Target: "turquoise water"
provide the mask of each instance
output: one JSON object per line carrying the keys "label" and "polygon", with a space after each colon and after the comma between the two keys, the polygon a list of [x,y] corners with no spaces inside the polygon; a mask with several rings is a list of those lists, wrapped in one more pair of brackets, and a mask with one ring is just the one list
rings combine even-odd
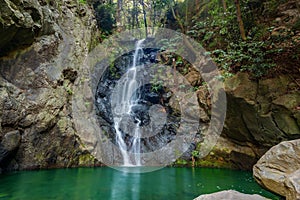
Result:
{"label": "turquoise water", "polygon": [[164,168],[154,172],[138,174],[126,173],[122,172],[106,167],[100,168],[88,168],[66,169],[15,172],[3,175],[0,175],[0,199],[21,200],[39,200],[48,199],[63,200],[67,199],[74,200],[92,200],[97,199],[130,200],[160,200],[177,199],[179,200],[192,199],[202,194],[215,192],[223,190],[232,189],[245,193],[256,193],[272,199],[279,199],[278,197],[263,189],[254,181],[250,172],[221,169],[195,168]]}

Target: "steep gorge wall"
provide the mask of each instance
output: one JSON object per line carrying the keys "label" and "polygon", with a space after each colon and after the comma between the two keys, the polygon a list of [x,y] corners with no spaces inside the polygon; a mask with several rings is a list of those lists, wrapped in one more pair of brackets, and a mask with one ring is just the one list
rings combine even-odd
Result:
{"label": "steep gorge wall", "polygon": [[[253,166],[264,153],[273,146],[283,141],[291,140],[300,138],[300,99],[299,86],[294,78],[288,74],[282,74],[272,78],[266,78],[256,79],[246,72],[240,72],[230,78],[227,78],[224,83],[227,99],[227,104],[226,117],[223,130],[216,144],[212,150],[207,156],[198,158],[201,153],[201,145],[203,145],[201,140],[195,140],[194,148],[191,148],[189,154],[182,156],[183,160],[179,160],[178,164],[191,164],[195,166],[220,167],[251,170]],[[201,134],[203,139],[207,137],[205,133],[209,123],[210,109],[210,96],[206,85],[199,87],[197,93],[202,115],[200,116],[201,124],[203,131]],[[186,76],[187,80],[192,84],[197,82],[201,82],[200,75],[194,71],[190,71]]]}
{"label": "steep gorge wall", "polygon": [[83,63],[93,39],[93,34],[96,28],[91,9],[75,0],[50,1],[42,0],[0,0],[0,57],[0,123],[0,169],[27,169],[61,167],[68,167],[84,165],[94,165],[95,160],[89,153],[85,151],[75,130],[72,120],[71,100],[73,84],[83,67]]}
{"label": "steep gorge wall", "polygon": [[227,96],[227,115],[223,132],[211,155],[208,156],[208,160],[230,167],[245,169],[250,169],[256,162],[268,149],[282,141],[292,140],[300,137],[300,114],[299,109],[300,101],[300,97],[298,85],[294,81],[289,75],[281,75],[277,77],[258,81],[251,80],[247,73],[239,73],[226,81],[225,84]]}
{"label": "steep gorge wall", "polygon": [[[74,126],[71,101],[74,94],[73,84],[83,70],[83,63],[92,43],[95,26],[91,11],[86,5],[80,4],[75,0],[50,1],[42,0],[16,0],[12,1],[0,0],[0,9],[1,13],[0,24],[0,119],[0,169],[29,169],[59,167],[69,167],[85,165],[93,166],[100,163],[95,160],[85,148]],[[265,79],[258,81],[252,80],[247,73],[240,73],[225,82],[227,95],[227,117],[222,135],[212,152],[204,159],[196,160],[196,165],[251,169],[253,164],[272,146],[284,140],[299,138],[300,117],[299,108],[300,104],[299,87],[289,75],[284,75],[274,78]],[[205,114],[200,117],[204,124],[209,122],[209,105],[208,94],[204,87],[200,87],[198,94],[200,104]],[[191,83],[195,82],[200,83],[197,72],[192,71],[185,76]],[[185,159],[192,161],[190,153]]]}
{"label": "steep gorge wall", "polygon": [[273,146],[283,141],[300,138],[300,94],[299,79],[300,81],[299,60],[300,30],[297,26],[300,19],[299,1],[290,0],[281,2],[278,7],[274,7],[272,11],[265,11],[272,13],[271,17],[265,18],[263,22],[265,26],[271,26],[273,29],[268,37],[274,41],[273,45],[278,48],[282,48],[283,51],[272,58],[277,66],[272,69],[266,77],[255,79],[249,73],[241,72],[226,80],[225,85],[227,96],[227,109],[225,125],[220,139],[210,155],[203,159],[199,160],[197,164],[207,166],[216,166],[245,169],[251,170],[253,166],[264,153]]}

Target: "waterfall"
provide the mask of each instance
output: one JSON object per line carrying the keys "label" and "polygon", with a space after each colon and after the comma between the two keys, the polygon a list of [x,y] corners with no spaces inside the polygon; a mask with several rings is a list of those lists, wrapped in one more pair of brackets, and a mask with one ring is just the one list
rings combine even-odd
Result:
{"label": "waterfall", "polygon": [[[144,40],[143,39],[136,42],[133,58],[132,64],[128,70],[122,83],[122,86],[115,97],[114,101],[118,102],[118,105],[114,109],[114,127],[116,131],[116,142],[122,154],[123,160],[123,166],[141,166],[141,160],[140,155],[141,143],[140,145],[141,139],[140,128],[141,122],[138,118],[134,118],[135,122],[135,126],[130,129],[131,133],[129,133],[132,137],[131,141],[126,141],[124,130],[122,132],[122,123],[126,117],[130,119],[130,115],[132,112],[132,107],[138,104],[140,98],[140,94],[136,90],[142,86],[142,82],[139,80],[137,80],[137,68],[141,63],[139,62],[143,55],[143,50],[141,46]],[[133,156],[129,156],[131,152]]]}

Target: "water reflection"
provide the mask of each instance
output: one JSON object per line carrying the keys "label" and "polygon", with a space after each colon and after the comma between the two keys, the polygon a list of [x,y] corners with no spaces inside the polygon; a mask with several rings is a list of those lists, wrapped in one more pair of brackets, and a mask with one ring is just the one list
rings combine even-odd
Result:
{"label": "water reflection", "polygon": [[[146,200],[150,199],[155,200],[175,199],[188,200],[192,199],[202,194],[215,192],[223,190],[233,189],[242,192],[252,194],[254,193],[263,195],[268,198],[273,199],[279,199],[270,193],[264,190],[253,180],[251,172],[237,171],[221,169],[189,168],[166,168],[148,173],[129,173],[104,167],[102,168],[61,169],[57,170],[29,171],[0,175],[0,198],[4,200],[13,200],[17,199],[28,200],[50,199],[61,200],[67,199],[78,200],[84,199],[95,200]],[[141,171],[139,172],[152,171],[145,167],[132,167],[127,169],[127,171]]]}
{"label": "water reflection", "polygon": [[[131,173],[120,171],[112,174],[111,187],[111,195],[109,199],[110,199],[139,200],[140,198],[140,187],[141,173]],[[134,166],[135,170],[139,170],[139,168]]]}

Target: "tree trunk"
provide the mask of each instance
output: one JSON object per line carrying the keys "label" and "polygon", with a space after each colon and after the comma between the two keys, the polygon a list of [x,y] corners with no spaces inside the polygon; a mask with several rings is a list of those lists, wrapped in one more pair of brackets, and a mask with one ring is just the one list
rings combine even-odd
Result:
{"label": "tree trunk", "polygon": [[156,25],[156,3],[154,3],[153,10],[153,21],[152,25],[153,23],[152,28],[152,35],[154,32],[154,28]]}
{"label": "tree trunk", "polygon": [[133,0],[133,4],[132,13],[133,15],[132,24],[134,30],[134,27],[138,28],[138,19],[137,8],[137,4],[136,0]]}
{"label": "tree trunk", "polygon": [[243,22],[241,13],[240,4],[239,0],[234,0],[236,7],[236,11],[237,19],[239,26],[241,36],[243,40],[246,40],[246,36]]}
{"label": "tree trunk", "polygon": [[186,0],[185,5],[185,23],[188,24],[188,1]]}
{"label": "tree trunk", "polygon": [[200,0],[195,0],[194,3],[195,8],[194,6],[196,13],[199,13],[200,9],[200,4],[201,6]]}
{"label": "tree trunk", "polygon": [[170,5],[170,6],[172,13],[173,17],[177,22],[179,25],[182,32],[183,33],[185,34],[186,32],[183,24],[181,20],[178,16],[179,15],[176,15],[175,11],[172,5]]}
{"label": "tree trunk", "polygon": [[145,30],[146,38],[148,36],[147,25],[147,21],[145,7],[144,0],[139,1],[141,2],[143,12],[143,16],[144,22]]}
{"label": "tree trunk", "polygon": [[226,0],[222,0],[222,3],[224,11],[225,13],[227,10],[227,5]]}
{"label": "tree trunk", "polygon": [[120,31],[122,30],[122,20],[121,16],[122,4],[122,0],[117,0],[117,7],[116,20],[117,30]]}

